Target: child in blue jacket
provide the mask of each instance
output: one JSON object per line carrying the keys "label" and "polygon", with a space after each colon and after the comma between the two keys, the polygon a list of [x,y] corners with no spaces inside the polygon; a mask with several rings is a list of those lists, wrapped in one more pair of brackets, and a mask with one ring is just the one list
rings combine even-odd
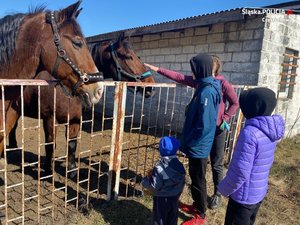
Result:
{"label": "child in blue jacket", "polygon": [[143,187],[153,192],[153,225],[177,225],[178,215],[178,206],[179,198],[184,186],[185,182],[185,171],[184,167],[175,155],[179,147],[179,143],[176,138],[166,136],[161,139],[159,145],[159,149],[161,158],[155,165],[151,173],[143,179],[141,183]]}

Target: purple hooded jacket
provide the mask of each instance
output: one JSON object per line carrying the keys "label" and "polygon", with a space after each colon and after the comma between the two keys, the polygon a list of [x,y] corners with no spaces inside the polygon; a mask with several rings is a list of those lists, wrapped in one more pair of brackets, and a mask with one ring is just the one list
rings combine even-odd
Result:
{"label": "purple hooded jacket", "polygon": [[284,121],[282,117],[278,115],[271,116],[258,116],[247,120],[245,126],[241,131],[236,144],[232,160],[225,178],[219,184],[218,189],[221,194],[225,196],[230,196],[235,201],[241,204],[255,204],[263,200],[267,192],[268,186],[268,178],[271,167],[273,163],[277,141],[283,137],[284,133]]}

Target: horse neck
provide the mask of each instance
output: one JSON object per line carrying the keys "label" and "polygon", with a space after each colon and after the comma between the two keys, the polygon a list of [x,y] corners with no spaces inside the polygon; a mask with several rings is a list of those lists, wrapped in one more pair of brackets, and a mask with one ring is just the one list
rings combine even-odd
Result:
{"label": "horse neck", "polygon": [[108,79],[113,78],[112,74],[116,72],[111,69],[115,67],[114,66],[110,66],[115,62],[112,62],[112,58],[108,59],[104,59],[103,56],[102,57],[104,50],[108,47],[103,45],[100,44],[100,45],[93,47],[96,48],[92,50],[92,56],[96,66],[97,66],[98,70],[103,73],[103,75],[104,79]]}

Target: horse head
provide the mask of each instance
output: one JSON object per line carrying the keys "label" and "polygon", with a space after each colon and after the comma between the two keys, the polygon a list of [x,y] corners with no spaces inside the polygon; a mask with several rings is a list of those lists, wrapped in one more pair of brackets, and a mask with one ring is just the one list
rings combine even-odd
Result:
{"label": "horse head", "polygon": [[[95,62],[99,70],[103,71],[104,77],[107,78],[112,78],[117,81],[140,82],[151,83],[155,83],[152,73],[145,67],[143,63],[140,59],[132,49],[130,44],[128,40],[124,36],[123,32],[115,42],[109,42],[99,46],[95,45],[92,54]],[[145,97],[151,97],[154,93],[154,88],[150,87],[138,87],[137,90],[142,93],[145,91]]]}
{"label": "horse head", "polygon": [[102,96],[103,90],[102,76],[95,65],[88,48],[79,25],[76,20],[81,10],[79,7],[81,2],[80,1],[59,11],[47,12],[44,14],[46,18],[42,30],[42,39],[41,48],[40,65],[56,78],[61,84],[66,86],[71,90],[73,94],[80,95],[84,100],[87,105],[98,102]]}

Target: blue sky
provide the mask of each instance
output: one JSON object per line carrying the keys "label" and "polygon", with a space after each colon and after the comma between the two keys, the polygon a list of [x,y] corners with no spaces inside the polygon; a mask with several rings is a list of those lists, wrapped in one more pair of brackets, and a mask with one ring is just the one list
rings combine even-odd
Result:
{"label": "blue sky", "polygon": [[[147,25],[193,16],[229,9],[241,7],[257,7],[292,1],[290,0],[138,0],[83,0],[81,6],[84,8],[78,18],[79,22],[86,37],[118,30]],[[6,15],[17,12],[26,13],[30,7],[35,7],[42,4],[46,5],[47,9],[54,10],[63,8],[71,4],[76,2],[76,0],[3,0],[0,4],[0,19]]]}

